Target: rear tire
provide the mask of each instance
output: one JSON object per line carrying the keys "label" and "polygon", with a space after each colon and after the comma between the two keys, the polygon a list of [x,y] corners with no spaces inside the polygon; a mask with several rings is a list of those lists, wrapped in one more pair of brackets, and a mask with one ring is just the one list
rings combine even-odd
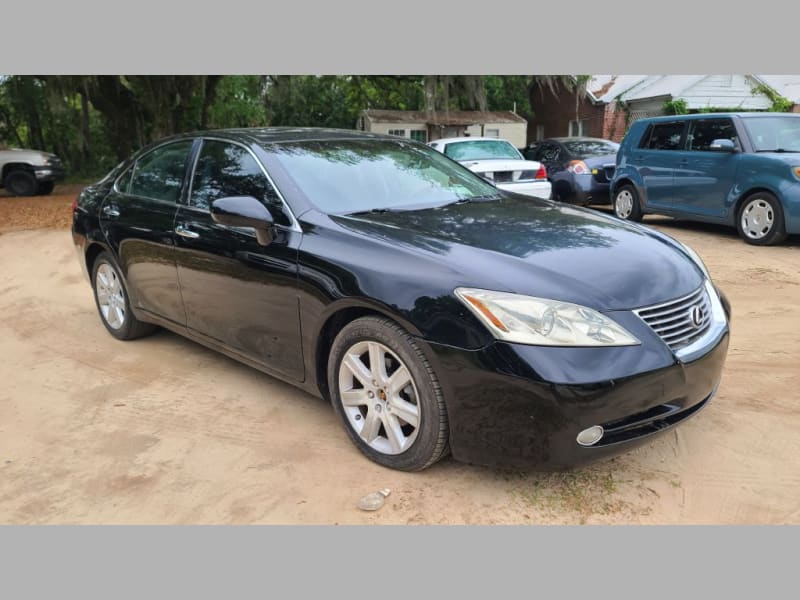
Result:
{"label": "rear tire", "polygon": [[32,196],[36,194],[38,188],[35,176],[30,172],[22,170],[14,170],[7,174],[4,181],[4,187],[14,196]]}
{"label": "rear tire", "polygon": [[780,202],[773,194],[766,192],[756,192],[744,200],[737,216],[737,229],[740,236],[745,242],[755,245],[774,245],[783,242],[787,237],[783,212]]}
{"label": "rear tire", "polygon": [[111,335],[120,340],[132,340],[152,333],[156,329],[154,325],[140,321],[136,318],[130,308],[130,300],[118,267],[110,253],[102,251],[96,258],[92,268],[92,284],[96,305],[102,322]]}
{"label": "rear tire", "polygon": [[636,222],[641,222],[643,215],[637,191],[632,185],[624,185],[616,191],[612,204],[615,215],[620,218]]}
{"label": "rear tire", "polygon": [[398,470],[417,471],[427,468],[449,453],[449,426],[442,390],[432,367],[414,338],[395,323],[385,318],[371,316],[357,319],[343,328],[334,341],[330,351],[327,371],[328,387],[334,409],[341,419],[350,438],[363,454],[378,464]]}

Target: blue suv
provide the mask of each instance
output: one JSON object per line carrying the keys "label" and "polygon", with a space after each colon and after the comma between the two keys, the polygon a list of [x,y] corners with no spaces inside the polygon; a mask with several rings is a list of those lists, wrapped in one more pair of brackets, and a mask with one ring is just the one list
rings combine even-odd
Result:
{"label": "blue suv", "polygon": [[614,212],[620,218],[638,221],[648,212],[680,218],[736,226],[741,237],[750,244],[767,245],[781,243],[787,235],[800,233],[800,114],[778,113],[707,113],[642,119],[633,123],[619,149],[611,189]]}

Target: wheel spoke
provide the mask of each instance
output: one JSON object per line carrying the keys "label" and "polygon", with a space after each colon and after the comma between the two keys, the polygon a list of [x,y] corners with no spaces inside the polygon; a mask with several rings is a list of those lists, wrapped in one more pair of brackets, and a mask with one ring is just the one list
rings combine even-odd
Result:
{"label": "wheel spoke", "polygon": [[103,306],[108,305],[110,298],[109,292],[103,287],[99,287],[97,294],[98,303]]}
{"label": "wheel spoke", "polygon": [[384,353],[380,346],[377,343],[371,342],[368,344],[370,363],[370,369],[372,376],[372,378],[380,384],[384,383],[387,378]]}
{"label": "wheel spoke", "polygon": [[359,435],[368,443],[372,443],[378,436],[381,423],[381,419],[376,409],[372,408],[368,408],[366,417],[364,419],[364,424]]}
{"label": "wheel spoke", "polygon": [[367,391],[364,389],[353,389],[340,392],[343,405],[352,407],[357,406],[367,405],[369,399],[367,395]]}
{"label": "wheel spoke", "polygon": [[108,289],[110,285],[104,266],[101,266],[98,270],[97,277],[101,284],[102,288]]}
{"label": "wheel spoke", "polygon": [[397,418],[391,414],[385,414],[383,420],[384,428],[386,432],[388,440],[394,452],[398,453],[402,451],[406,442],[406,438],[402,431],[400,424]]}
{"label": "wheel spoke", "polygon": [[412,380],[409,372],[405,365],[400,365],[386,382],[386,387],[391,397],[397,395]]}
{"label": "wheel spoke", "polygon": [[343,360],[343,364],[352,374],[355,377],[359,380],[364,387],[368,387],[372,386],[372,375],[370,371],[363,363],[358,356],[351,354],[347,354]]}
{"label": "wheel spoke", "polygon": [[419,423],[419,408],[418,406],[399,397],[393,397],[390,402],[392,411],[392,414],[414,427],[417,427]]}

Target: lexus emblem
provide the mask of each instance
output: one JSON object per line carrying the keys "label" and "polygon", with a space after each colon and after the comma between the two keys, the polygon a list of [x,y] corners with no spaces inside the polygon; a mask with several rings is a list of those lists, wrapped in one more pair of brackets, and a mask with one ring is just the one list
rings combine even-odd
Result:
{"label": "lexus emblem", "polygon": [[703,321],[703,312],[700,306],[696,305],[691,308],[690,312],[691,322],[695,328],[699,328]]}

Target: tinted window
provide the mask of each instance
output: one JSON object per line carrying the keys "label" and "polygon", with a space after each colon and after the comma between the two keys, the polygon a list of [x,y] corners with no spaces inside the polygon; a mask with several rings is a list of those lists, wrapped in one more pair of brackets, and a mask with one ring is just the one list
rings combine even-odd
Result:
{"label": "tinted window", "polygon": [[597,156],[610,155],[615,155],[619,148],[619,144],[610,141],[586,139],[582,140],[565,141],[564,145],[567,150],[574,158],[581,159]]}
{"label": "tinted window", "polygon": [[135,166],[130,187],[130,194],[139,196],[177,203],[185,174],[186,163],[192,144],[191,139],[159,147],[138,160]]}
{"label": "tinted window", "polygon": [[536,160],[548,162],[553,162],[558,161],[561,156],[561,147],[555,144],[543,144],[540,148],[536,155]]}
{"label": "tinted window", "polygon": [[238,145],[220,141],[206,140],[203,144],[195,169],[189,204],[194,207],[208,210],[213,201],[223,197],[240,196],[251,196],[261,201],[270,211],[275,223],[289,226],[291,222],[279,197],[255,159],[246,149]]}
{"label": "tinted window", "polygon": [[275,147],[271,152],[302,193],[319,209],[330,214],[342,214],[375,209],[392,209],[403,210],[442,205],[462,199],[498,195],[498,190],[472,172],[450,160],[431,148],[399,139],[393,140],[338,140],[285,143]]}
{"label": "tinted window", "polygon": [[727,139],[736,143],[737,140],[736,131],[732,122],[730,119],[705,119],[691,121],[689,131],[687,138],[686,149],[698,151],[709,151],[712,141],[718,139]]}
{"label": "tinted window", "polygon": [[521,157],[519,153],[514,146],[507,142],[502,140],[476,140],[474,141],[468,141],[448,143],[445,147],[444,153],[452,159],[461,161],[468,160],[499,159],[520,159]]}
{"label": "tinted window", "polygon": [[685,125],[684,122],[673,122],[669,123],[659,123],[650,126],[649,137],[645,136],[644,148],[660,150],[676,150],[680,149],[680,144]]}

